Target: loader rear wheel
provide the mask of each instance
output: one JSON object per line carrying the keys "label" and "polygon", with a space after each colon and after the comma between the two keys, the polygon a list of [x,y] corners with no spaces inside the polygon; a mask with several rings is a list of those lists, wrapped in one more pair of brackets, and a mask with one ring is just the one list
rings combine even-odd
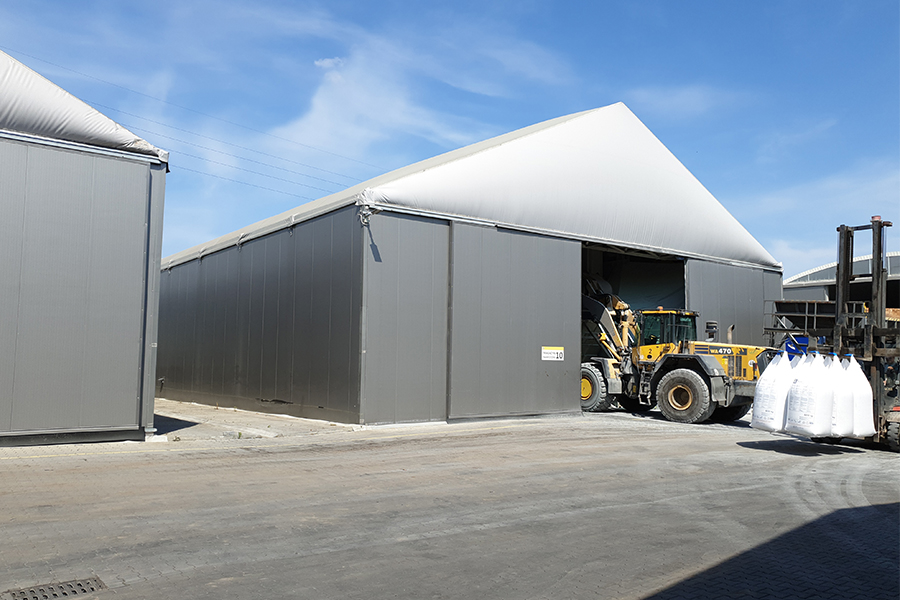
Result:
{"label": "loader rear wheel", "polygon": [[611,396],[607,393],[607,385],[604,377],[601,371],[595,366],[589,363],[584,363],[581,367],[581,406],[583,411],[588,412],[596,412],[610,409],[614,401]]}
{"label": "loader rear wheel", "polygon": [[662,377],[657,387],[656,395],[658,407],[666,419],[674,422],[685,423],[699,423],[708,420],[717,406],[712,402],[707,384],[699,374],[689,369],[682,369],[674,370]]}
{"label": "loader rear wheel", "polygon": [[738,420],[745,416],[751,409],[751,404],[744,404],[746,405],[730,406],[726,407],[719,405],[716,406],[711,417],[711,421],[720,423],[733,422]]}

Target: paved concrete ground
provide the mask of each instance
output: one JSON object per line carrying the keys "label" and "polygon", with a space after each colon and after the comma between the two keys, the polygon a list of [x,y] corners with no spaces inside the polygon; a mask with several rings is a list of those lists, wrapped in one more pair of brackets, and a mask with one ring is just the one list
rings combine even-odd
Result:
{"label": "paved concrete ground", "polygon": [[897,456],[861,443],[831,447],[750,429],[747,424],[687,426],[664,422],[655,413],[642,417],[622,413],[432,425],[358,428],[160,401],[157,420],[160,442],[0,448],[0,591],[97,576],[107,587],[93,598],[308,598],[323,599],[434,598],[521,599],[544,598],[836,598],[898,599],[900,464]]}

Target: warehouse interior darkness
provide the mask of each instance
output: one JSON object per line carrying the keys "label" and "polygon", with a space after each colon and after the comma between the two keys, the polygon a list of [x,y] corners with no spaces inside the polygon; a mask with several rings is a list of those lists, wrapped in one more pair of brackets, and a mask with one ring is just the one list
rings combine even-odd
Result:
{"label": "warehouse interior darkness", "polygon": [[631,251],[593,243],[585,242],[582,246],[582,279],[583,291],[598,285],[607,288],[599,291],[616,295],[636,310],[656,308],[662,306],[668,309],[685,309],[685,264],[683,260],[663,255],[653,255],[649,252]]}

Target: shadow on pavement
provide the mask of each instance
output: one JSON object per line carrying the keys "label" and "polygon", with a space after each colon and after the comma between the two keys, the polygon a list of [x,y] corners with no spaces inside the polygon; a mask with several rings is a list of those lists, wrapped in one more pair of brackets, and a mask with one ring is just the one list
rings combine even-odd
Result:
{"label": "shadow on pavement", "polygon": [[739,446],[750,449],[769,451],[796,456],[814,456],[851,454],[865,452],[861,449],[838,445],[822,444],[800,439],[778,439],[774,440],[736,442]]}
{"label": "shadow on pavement", "polygon": [[[625,410],[620,408],[616,411],[627,414],[640,418],[664,423],[669,422],[662,413],[655,409],[650,411],[642,412],[637,412]],[[738,428],[750,428],[750,421],[741,419],[733,421],[718,421],[708,420],[704,422],[696,424],[699,427],[709,425],[713,425]]]}
{"label": "shadow on pavement", "polygon": [[196,422],[154,414],[154,425],[156,429],[156,435],[163,435],[198,425]]}
{"label": "shadow on pavement", "polygon": [[896,600],[900,594],[900,503],[886,504],[838,510],[648,597],[644,600],[707,599],[722,599],[726,598],[755,599],[812,598],[819,600],[864,598],[868,600]]}

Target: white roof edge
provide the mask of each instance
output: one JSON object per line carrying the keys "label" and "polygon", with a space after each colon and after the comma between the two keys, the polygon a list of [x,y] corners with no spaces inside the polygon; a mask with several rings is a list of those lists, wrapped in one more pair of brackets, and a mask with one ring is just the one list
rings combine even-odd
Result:
{"label": "white roof edge", "polygon": [[394,212],[458,222],[466,222],[490,226],[510,230],[532,233],[575,241],[598,243],[627,249],[667,255],[677,258],[701,260],[715,263],[741,267],[746,267],[778,273],[784,272],[781,266],[770,266],[673,249],[635,243],[616,239],[591,236],[556,230],[494,221],[487,221],[459,215],[407,208],[393,205],[376,203],[366,203],[385,212]]}
{"label": "white roof edge", "polygon": [[365,201],[364,197],[368,188],[356,191],[362,185],[349,189],[347,194],[339,193],[301,206],[227,234],[204,244],[200,244],[162,259],[161,269],[166,270],[205,257],[222,250],[233,247],[349,206],[364,204],[381,212],[393,212],[449,221],[471,223],[582,242],[600,243],[628,249],[669,255],[676,258],[690,259],[779,273],[783,272],[781,266],[768,266],[707,255],[632,243],[626,241],[581,235],[560,231],[500,222],[488,221],[470,217]]}
{"label": "white roof edge", "polygon": [[0,129],[0,138],[61,148],[115,157],[135,161],[156,164],[167,164],[156,156],[102,147],[69,141],[50,138],[8,130]]}

